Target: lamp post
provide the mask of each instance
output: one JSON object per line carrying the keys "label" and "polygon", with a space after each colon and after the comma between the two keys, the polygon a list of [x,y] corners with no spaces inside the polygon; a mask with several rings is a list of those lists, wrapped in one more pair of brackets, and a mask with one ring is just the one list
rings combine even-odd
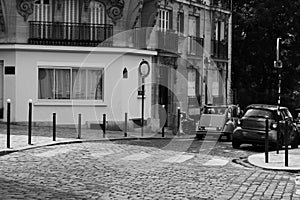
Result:
{"label": "lamp post", "polygon": [[207,57],[206,56],[204,60],[205,70],[205,80],[204,78],[205,84],[205,105],[209,104],[208,103],[208,69],[210,65],[210,59]]}
{"label": "lamp post", "polygon": [[141,135],[143,138],[144,126],[144,102],[145,88],[144,86],[145,78],[149,75],[150,71],[150,66],[148,62],[144,60],[143,59],[139,66],[139,74],[141,75],[142,79],[142,104],[141,113],[142,117],[141,126]]}
{"label": "lamp post", "polygon": [[277,115],[278,113],[277,122],[277,138],[276,151],[278,155],[279,153],[279,143],[278,145],[279,139],[279,133],[280,129],[279,122],[280,111],[281,95],[281,77],[282,63],[279,57],[280,55],[280,42],[281,38],[277,38],[276,51],[276,61],[274,61],[274,67],[278,69],[278,100]]}

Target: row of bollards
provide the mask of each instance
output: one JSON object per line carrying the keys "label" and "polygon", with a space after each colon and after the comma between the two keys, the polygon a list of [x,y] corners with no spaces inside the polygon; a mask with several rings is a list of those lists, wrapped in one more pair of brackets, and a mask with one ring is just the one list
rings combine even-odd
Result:
{"label": "row of bollards", "polygon": [[[265,163],[268,163],[269,161],[269,119],[270,118],[266,117],[265,124],[265,159]],[[286,119],[284,126],[284,135],[285,153],[285,166],[288,166],[288,147],[289,143],[288,129],[288,122]],[[278,128],[277,131],[277,140],[276,149],[276,153],[279,154],[279,132],[280,128],[279,127],[280,123],[277,123]]]}
{"label": "row of bollards", "polygon": [[[33,104],[31,99],[29,100],[28,111],[28,145],[32,145],[32,122]],[[11,101],[9,98],[7,101],[7,148],[10,148],[10,146],[11,140],[10,142],[11,134],[11,126],[10,128],[11,122]],[[56,113],[52,113],[52,131],[53,141],[56,141],[56,131],[57,117]],[[78,119],[77,130],[78,136],[77,134],[77,139],[81,139],[81,127],[82,115],[78,113]],[[103,138],[107,137],[106,136],[106,124],[107,120],[106,118],[106,114],[103,114],[102,125],[100,122],[100,127],[102,128],[103,134]],[[128,113],[125,113],[124,133],[124,137],[128,136],[127,130],[128,132]],[[177,118],[177,122],[178,134],[180,131],[180,115],[181,117],[180,107],[178,107]],[[161,131],[162,137],[165,137],[165,135],[166,119],[163,123],[162,129]],[[165,109],[165,104],[161,106]],[[143,129],[142,131],[142,137],[143,135]]]}

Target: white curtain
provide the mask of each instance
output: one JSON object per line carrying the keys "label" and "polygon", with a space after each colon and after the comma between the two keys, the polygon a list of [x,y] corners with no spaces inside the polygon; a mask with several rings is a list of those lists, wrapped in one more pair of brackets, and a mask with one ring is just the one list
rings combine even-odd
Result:
{"label": "white curtain", "polygon": [[39,99],[53,99],[54,97],[53,93],[54,91],[54,70],[52,69],[45,69],[41,68],[40,67],[38,76],[39,84],[38,95]]}
{"label": "white curtain", "polygon": [[98,70],[88,70],[87,90],[87,99],[91,99],[96,100],[102,99],[102,71]]}
{"label": "white curtain", "polygon": [[58,99],[70,99],[70,70],[68,69],[55,69],[55,98]]}
{"label": "white curtain", "polygon": [[86,82],[86,70],[77,69],[73,69],[72,72],[72,84],[73,88],[72,95],[72,99],[86,99],[86,91],[87,87]]}

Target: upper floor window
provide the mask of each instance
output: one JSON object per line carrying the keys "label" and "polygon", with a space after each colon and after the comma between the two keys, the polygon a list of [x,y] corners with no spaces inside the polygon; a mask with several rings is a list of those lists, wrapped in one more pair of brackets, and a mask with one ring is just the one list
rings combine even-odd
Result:
{"label": "upper floor window", "polygon": [[217,21],[215,25],[215,40],[220,41],[226,40],[225,39],[225,22],[221,21]]}
{"label": "upper floor window", "polygon": [[95,24],[106,24],[106,10],[104,4],[100,2],[94,0],[90,2],[89,11],[89,22]]}
{"label": "upper floor window", "polygon": [[184,13],[182,12],[178,12],[177,19],[177,32],[182,33],[184,33]]}
{"label": "upper floor window", "polygon": [[52,0],[36,0],[34,3],[34,11],[33,20],[36,21],[52,21]]}
{"label": "upper floor window", "polygon": [[74,23],[78,23],[79,21],[79,2],[81,1],[75,0],[64,0],[64,22]]}
{"label": "upper floor window", "polygon": [[170,29],[170,11],[162,9],[159,12],[159,29],[163,31],[165,31],[169,29]]}

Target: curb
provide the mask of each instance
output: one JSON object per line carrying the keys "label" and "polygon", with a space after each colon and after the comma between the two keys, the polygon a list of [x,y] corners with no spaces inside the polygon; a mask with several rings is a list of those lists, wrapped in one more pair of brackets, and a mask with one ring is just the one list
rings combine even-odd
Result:
{"label": "curb", "polygon": [[247,161],[252,165],[256,167],[258,167],[262,169],[268,170],[279,171],[283,171],[287,172],[296,173],[300,172],[300,166],[284,166],[284,162],[280,163],[282,165],[280,166],[275,166],[275,164],[272,165],[272,164],[269,157],[269,163],[265,163],[264,160],[264,153],[257,153],[259,154],[254,154],[247,157]]}
{"label": "curb", "polygon": [[180,137],[176,136],[172,137],[134,137],[130,136],[132,137],[116,138],[111,138],[91,139],[71,139],[68,141],[53,141],[50,143],[40,144],[22,147],[21,147],[14,149],[10,149],[0,150],[0,156],[3,156],[11,153],[20,152],[33,149],[50,146],[62,145],[71,144],[81,143],[98,142],[120,141],[124,140],[128,141],[129,140],[161,140],[174,139],[178,140],[183,139],[192,139],[192,137]]}

